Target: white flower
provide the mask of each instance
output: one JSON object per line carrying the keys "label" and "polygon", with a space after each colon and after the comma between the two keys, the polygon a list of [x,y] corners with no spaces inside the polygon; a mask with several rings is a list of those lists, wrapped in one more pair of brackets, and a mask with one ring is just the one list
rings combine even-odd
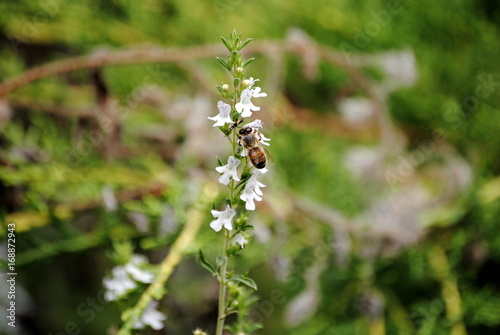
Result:
{"label": "white flower", "polygon": [[109,301],[118,300],[129,292],[137,287],[137,282],[148,283],[152,283],[154,279],[153,273],[139,268],[144,264],[148,264],[147,258],[145,256],[135,254],[126,265],[122,266],[113,267],[111,278],[106,276],[103,280],[103,284],[107,291],[105,293],[105,299]]}
{"label": "white flower", "polygon": [[217,127],[222,126],[227,123],[233,123],[233,122],[230,117],[231,107],[231,106],[227,104],[222,101],[218,101],[218,102],[217,106],[219,110],[219,114],[213,117],[208,117],[209,120],[216,121],[216,122],[213,126],[213,127]]}
{"label": "white flower", "polygon": [[263,173],[257,170],[248,181],[245,188],[240,196],[240,199],[246,202],[245,207],[248,210],[255,210],[255,205],[254,200],[261,201],[263,193],[259,188],[267,186],[261,183],[256,179],[259,174]]}
{"label": "white flower", "polygon": [[148,264],[146,257],[142,255],[133,255],[130,261],[125,265],[125,269],[128,274],[135,280],[144,283],[152,283],[154,278],[153,274],[150,272],[142,269],[139,267],[143,264]]}
{"label": "white flower", "polygon": [[232,230],[232,220],[233,218],[236,214],[236,212],[227,205],[225,211],[220,211],[212,210],[211,212],[213,216],[217,220],[213,220],[210,224],[210,227],[216,231],[216,232],[220,231],[223,226],[228,230]]}
{"label": "white flower", "polygon": [[216,167],[216,171],[223,174],[218,178],[219,182],[225,185],[228,185],[231,177],[234,181],[239,181],[240,179],[237,174],[237,168],[241,161],[232,156],[229,156],[227,165]]}
{"label": "white flower", "polygon": [[249,88],[251,88],[255,83],[256,82],[261,80],[259,79],[255,79],[252,77],[251,77],[248,79],[249,83]]}
{"label": "white flower", "polygon": [[255,98],[262,97],[266,97],[267,95],[267,94],[263,92],[264,93],[260,93],[261,89],[260,87],[257,87],[253,89],[252,96]]}
{"label": "white flower", "polygon": [[252,111],[259,111],[261,108],[256,106],[249,100],[253,97],[257,98],[260,97],[264,97],[268,95],[265,93],[260,93],[261,89],[260,87],[253,88],[255,89],[248,88],[244,90],[241,94],[240,102],[235,105],[237,112],[241,114],[242,117],[249,117],[252,115]]}
{"label": "white flower", "polygon": [[262,128],[263,126],[263,122],[259,119],[257,119],[245,125],[244,127],[258,128]]}
{"label": "white flower", "polygon": [[146,326],[151,326],[155,330],[161,330],[164,326],[163,320],[164,321],[166,320],[166,316],[162,313],[156,310],[158,303],[157,301],[151,301],[148,305],[144,310],[140,318],[136,320],[133,326],[134,329],[142,329]]}
{"label": "white flower", "polygon": [[107,301],[113,301],[118,299],[129,291],[137,287],[136,283],[130,278],[127,272],[123,266],[113,268],[111,278],[107,277],[103,278],[103,284],[107,291],[106,291],[104,296]]}
{"label": "white flower", "polygon": [[239,244],[243,249],[244,245],[248,243],[248,242],[247,238],[246,240],[242,233],[237,233],[233,238],[231,242],[234,245]]}
{"label": "white flower", "polygon": [[272,140],[266,137],[261,133],[259,133],[260,135],[260,143],[264,145],[269,146],[270,144],[266,142]]}

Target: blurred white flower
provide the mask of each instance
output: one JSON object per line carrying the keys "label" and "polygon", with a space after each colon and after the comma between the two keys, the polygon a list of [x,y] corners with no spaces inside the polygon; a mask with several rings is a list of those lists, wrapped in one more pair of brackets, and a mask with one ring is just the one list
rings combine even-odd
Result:
{"label": "blurred white flower", "polygon": [[260,87],[257,87],[253,89],[248,88],[243,90],[241,94],[240,102],[235,105],[237,112],[241,114],[242,117],[249,117],[252,115],[252,111],[259,111],[260,107],[255,106],[250,100],[253,96],[255,98],[268,96],[266,93],[260,93],[261,89]]}
{"label": "blurred white flower", "polygon": [[105,209],[110,212],[116,211],[117,207],[117,201],[112,189],[109,185],[106,185],[102,190],[102,196]]}
{"label": "blurred white flower", "polygon": [[405,50],[403,51],[395,51],[378,54],[375,58],[375,62],[386,72],[389,89],[391,90],[397,87],[411,86],[416,82],[418,75],[415,57],[413,52],[409,50]]}
{"label": "blurred white flower", "polygon": [[368,122],[373,117],[375,113],[375,109],[372,101],[364,98],[346,98],[341,101],[338,106],[340,112],[345,121],[351,125],[362,125]]}
{"label": "blurred white flower", "polygon": [[141,316],[134,324],[133,327],[135,329],[142,329],[146,326],[151,326],[154,330],[158,330],[163,329],[164,325],[163,321],[165,321],[167,317],[162,313],[156,310],[157,304],[158,306],[158,301],[151,301],[147,307],[146,307]]}
{"label": "blurred white flower", "polygon": [[432,196],[420,185],[410,185],[402,188],[387,195],[380,195],[376,201],[363,213],[358,216],[357,220],[365,230],[363,236],[363,241],[361,249],[361,253],[363,257],[370,259],[377,257],[381,254],[385,256],[391,256],[397,254],[406,246],[416,243],[424,235],[423,216],[424,212],[429,209],[432,203]]}
{"label": "blurred white flower", "polygon": [[128,274],[135,280],[144,283],[152,283],[154,278],[153,274],[151,272],[141,269],[140,267],[146,264],[149,264],[146,257],[142,255],[136,255],[138,254],[132,256],[131,260],[125,265],[125,269]]}
{"label": "blurred white flower", "polygon": [[118,299],[137,286],[135,281],[132,280],[127,272],[123,266],[113,268],[111,278],[107,277],[103,278],[103,284],[106,289],[105,295],[104,296],[107,301],[113,301]]}
{"label": "blurred white flower", "polygon": [[217,232],[221,230],[223,226],[228,230],[232,230],[232,220],[233,218],[236,214],[236,212],[227,205],[226,206],[226,210],[222,211],[220,211],[212,210],[211,212],[213,216],[217,220],[213,220],[210,224],[210,227],[216,231]]}
{"label": "blurred white flower", "polygon": [[244,247],[248,242],[248,240],[241,234],[243,233],[237,233],[233,238],[231,242],[231,244],[235,245],[238,244],[242,247],[240,248],[244,248]]}
{"label": "blurred white flower", "polygon": [[237,168],[241,161],[232,156],[229,156],[227,165],[216,167],[216,171],[222,174],[219,178],[218,180],[221,184],[228,185],[231,177],[234,181],[239,181],[240,179],[237,174]]}
{"label": "blurred white flower", "polygon": [[147,216],[143,213],[135,211],[131,211],[127,213],[127,215],[128,219],[133,223],[140,232],[144,233],[149,232],[150,227],[149,226],[149,220]]}
{"label": "blurred white flower", "polygon": [[245,186],[245,188],[240,196],[240,199],[246,202],[245,207],[248,210],[255,210],[255,205],[254,200],[261,201],[263,193],[259,188],[267,186],[257,181],[257,176],[261,174],[261,172],[257,170],[250,178]]}
{"label": "blurred white flower", "polygon": [[152,283],[154,278],[152,273],[141,268],[142,267],[149,264],[145,256],[135,254],[125,266],[118,266],[113,268],[111,277],[105,277],[103,280],[103,285],[106,289],[105,295],[105,299],[109,301],[118,300],[129,292],[137,287],[137,282],[146,283]]}
{"label": "blurred white flower", "polygon": [[379,168],[382,159],[379,152],[375,148],[363,147],[359,146],[351,149],[345,154],[344,162],[347,168],[358,178],[364,180],[368,180],[373,179],[377,177],[376,173]]}
{"label": "blurred white flower", "polygon": [[230,117],[231,107],[231,106],[227,104],[222,101],[218,101],[218,102],[217,106],[219,110],[219,114],[213,117],[209,117],[207,118],[213,121],[216,121],[213,127],[217,127],[222,126],[227,123],[233,123],[233,122]]}

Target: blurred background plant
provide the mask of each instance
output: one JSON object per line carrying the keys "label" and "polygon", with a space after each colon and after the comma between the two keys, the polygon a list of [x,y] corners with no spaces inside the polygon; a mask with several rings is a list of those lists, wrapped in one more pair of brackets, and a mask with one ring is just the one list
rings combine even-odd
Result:
{"label": "blurred background plant", "polygon": [[[249,271],[259,287],[260,298],[248,316],[265,327],[257,334],[497,334],[500,330],[500,235],[498,231],[500,211],[500,108],[499,37],[500,7],[497,2],[468,0],[450,3],[426,1],[256,1],[171,1],[161,0],[96,2],[51,0],[39,1],[0,1],[0,131],[0,214],[4,223],[17,223],[18,327],[1,329],[19,334],[60,333],[112,333],[121,325],[118,310],[103,300],[102,281],[115,264],[116,244],[128,244],[154,264],[161,262],[189,220],[192,206],[201,194],[216,195],[215,155],[226,157],[223,135],[213,132],[206,117],[216,115],[217,92],[211,83],[226,82],[214,57],[225,53],[218,38],[234,28],[255,39],[247,48],[248,56],[260,55],[250,66],[254,77],[261,78],[268,96],[259,113],[273,142],[272,188],[268,188],[254,221],[256,242],[236,258],[236,270]],[[157,308],[166,315],[165,328],[156,333],[189,334],[197,327],[213,333],[217,304],[217,281],[195,263],[198,248],[213,257],[219,253],[208,210],[200,231],[183,251],[184,257],[165,286],[168,292]],[[22,73],[39,65],[83,56],[37,72]],[[21,81],[5,81],[21,74]]]}

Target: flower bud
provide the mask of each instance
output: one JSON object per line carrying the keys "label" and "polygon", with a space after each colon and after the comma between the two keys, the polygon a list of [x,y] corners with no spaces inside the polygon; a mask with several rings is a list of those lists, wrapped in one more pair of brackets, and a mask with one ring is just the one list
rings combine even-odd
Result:
{"label": "flower bud", "polygon": [[246,79],[242,81],[242,87],[244,88],[248,87],[251,83],[248,79]]}
{"label": "flower bud", "polygon": [[193,335],[207,335],[207,333],[202,330],[198,328],[193,331]]}
{"label": "flower bud", "polygon": [[238,67],[237,66],[236,71],[238,74],[242,74],[244,70],[242,67]]}
{"label": "flower bud", "polygon": [[224,91],[228,91],[229,90],[229,86],[227,84],[223,84],[222,86],[222,90]]}

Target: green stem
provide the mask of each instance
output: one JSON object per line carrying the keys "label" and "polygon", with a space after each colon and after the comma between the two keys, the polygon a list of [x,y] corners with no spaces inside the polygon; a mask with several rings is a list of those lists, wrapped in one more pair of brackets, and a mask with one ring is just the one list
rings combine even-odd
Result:
{"label": "green stem", "polygon": [[228,230],[224,230],[223,256],[222,264],[221,265],[219,275],[220,288],[219,291],[219,302],[218,317],[217,322],[216,335],[223,335],[224,324],[226,315],[226,302],[227,280],[227,271],[228,259],[227,250],[229,246],[230,237],[230,233]]}
{"label": "green stem", "polygon": [[[226,315],[226,311],[227,303],[226,299],[227,291],[227,270],[229,259],[227,252],[230,246],[231,235],[231,231],[224,229],[224,238],[222,254],[222,261],[219,272],[219,281],[220,285],[219,287],[218,310],[218,316],[216,330],[216,335],[223,335],[224,326]],[[237,139],[236,130],[234,130],[228,138],[231,144],[232,150],[232,156],[235,157],[237,149]],[[234,197],[235,183],[232,179],[228,185],[229,189],[229,199],[231,204],[231,208],[234,209]],[[234,85],[233,108],[236,105],[239,95],[238,87]],[[233,73],[232,72],[234,78],[234,71]]]}

